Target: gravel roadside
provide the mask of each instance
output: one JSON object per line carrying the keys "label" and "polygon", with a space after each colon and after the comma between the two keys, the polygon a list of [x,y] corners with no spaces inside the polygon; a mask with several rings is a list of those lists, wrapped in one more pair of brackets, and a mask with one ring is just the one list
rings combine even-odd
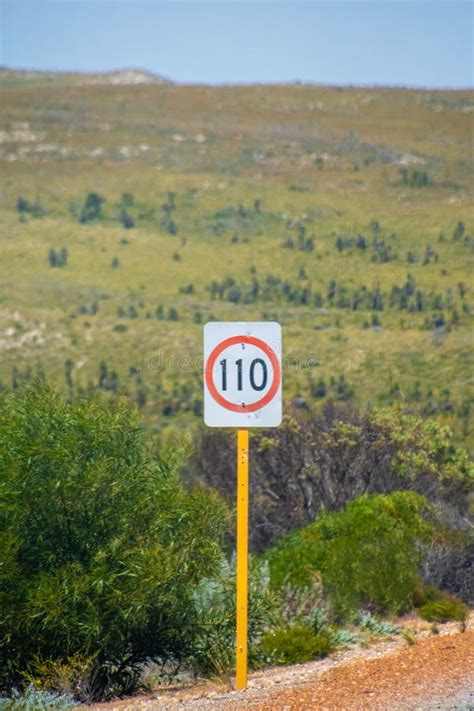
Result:
{"label": "gravel roadside", "polygon": [[229,686],[207,682],[193,687],[159,690],[148,696],[91,706],[94,711],[172,711],[179,709],[194,711],[342,711],[472,711],[474,706],[474,616],[472,613],[465,633],[460,633],[456,624],[440,625],[438,635],[430,634],[429,625],[408,619],[407,626],[414,635],[417,642],[409,644],[401,637],[381,640],[367,648],[355,647],[347,648],[325,659],[291,667],[266,669],[250,674],[248,689],[244,692],[231,691]]}
{"label": "gravel roadside", "polygon": [[462,689],[453,695],[443,699],[432,700],[419,706],[419,711],[474,711],[474,683],[468,688]]}

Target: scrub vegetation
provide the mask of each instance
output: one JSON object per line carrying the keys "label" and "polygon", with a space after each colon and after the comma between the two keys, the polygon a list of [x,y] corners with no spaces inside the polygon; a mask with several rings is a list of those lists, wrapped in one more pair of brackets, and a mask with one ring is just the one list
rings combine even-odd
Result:
{"label": "scrub vegetation", "polygon": [[[66,708],[76,703],[127,695],[147,682],[229,673],[235,662],[234,441],[228,431],[202,429],[202,325],[210,320],[278,320],[283,326],[285,418],[280,428],[252,433],[251,557],[249,631],[251,667],[293,663],[327,655],[336,647],[400,632],[396,623],[383,618],[414,609],[435,625],[451,618],[464,625],[468,608],[445,590],[462,592],[470,561],[467,520],[472,512],[472,333],[474,238],[471,148],[472,92],[326,87],[300,85],[233,87],[179,86],[164,82],[98,84],[92,77],[0,71],[0,229],[0,693],[0,708]],[[433,562],[447,559],[449,576],[439,573],[431,586]]]}
{"label": "scrub vegetation", "polygon": [[439,419],[472,451],[472,361],[470,357],[473,299],[471,278],[474,258],[471,146],[472,92],[326,87],[300,85],[239,87],[178,86],[173,84],[95,85],[89,77],[11,74],[1,73],[0,156],[4,166],[0,186],[1,249],[0,328],[0,383],[7,390],[37,376],[44,376],[72,397],[90,392],[125,393],[141,407],[148,422],[160,432],[198,428],[202,417],[202,374],[195,361],[202,351],[202,324],[211,319],[228,320],[276,319],[284,326],[285,396],[312,408],[329,399],[350,400],[366,409],[395,404],[408,411]]}
{"label": "scrub vegetation", "polygon": [[[125,695],[140,688],[147,665],[153,663],[162,681],[183,672],[189,676],[225,674],[234,666],[235,602],[235,568],[229,531],[233,528],[231,510],[211,487],[184,486],[177,472],[184,453],[157,443],[140,423],[140,414],[126,399],[109,402],[95,395],[93,399],[68,402],[45,384],[33,384],[3,397],[0,406],[0,529],[1,586],[0,591],[0,689],[6,693],[25,686],[26,695],[43,692],[59,705],[72,697],[84,701]],[[251,561],[249,603],[250,666],[298,662],[326,655],[337,646],[399,631],[372,616],[402,613],[418,605],[424,618],[441,622],[451,619],[464,621],[468,610],[460,601],[425,586],[419,569],[429,545],[448,532],[427,499],[413,491],[398,491],[391,494],[357,496],[342,509],[319,516],[315,522],[284,537]],[[449,476],[469,481],[458,460]],[[5,704],[21,703],[15,692]],[[420,455],[413,444],[405,454]]]}

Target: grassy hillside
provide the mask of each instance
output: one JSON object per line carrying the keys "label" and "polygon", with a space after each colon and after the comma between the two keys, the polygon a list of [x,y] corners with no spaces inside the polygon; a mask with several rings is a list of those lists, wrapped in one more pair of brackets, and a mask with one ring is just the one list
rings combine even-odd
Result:
{"label": "grassy hillside", "polygon": [[188,428],[201,422],[201,374],[202,324],[211,318],[231,320],[276,319],[283,325],[286,396],[316,403],[333,396],[373,407],[398,402],[407,409],[432,414],[454,427],[458,438],[474,447],[468,412],[472,405],[472,339],[474,232],[472,205],[472,92],[325,87],[300,85],[233,87],[182,86],[167,84],[121,85],[77,85],[76,81],[37,82],[1,73],[0,158],[2,163],[0,195],[0,379],[5,387],[14,387],[23,379],[42,372],[65,390],[126,390],[143,407],[147,420],[156,426]]}

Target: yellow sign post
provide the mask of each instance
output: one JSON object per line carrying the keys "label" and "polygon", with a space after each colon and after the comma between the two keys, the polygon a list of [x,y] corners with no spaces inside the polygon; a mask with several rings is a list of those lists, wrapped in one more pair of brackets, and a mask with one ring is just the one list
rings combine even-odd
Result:
{"label": "yellow sign post", "polygon": [[237,555],[236,568],[237,574],[236,589],[236,690],[244,690],[247,686],[248,626],[248,520],[249,498],[249,430],[239,429],[237,440]]}

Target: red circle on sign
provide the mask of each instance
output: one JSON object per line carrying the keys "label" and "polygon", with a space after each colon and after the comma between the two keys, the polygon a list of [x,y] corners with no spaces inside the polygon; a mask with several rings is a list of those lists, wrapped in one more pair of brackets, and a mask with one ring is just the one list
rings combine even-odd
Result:
{"label": "red circle on sign", "polygon": [[[205,381],[208,389],[211,395],[217,403],[226,409],[235,412],[253,412],[267,405],[273,398],[278,390],[280,382],[280,366],[276,355],[266,343],[260,339],[250,336],[233,336],[223,341],[217,345],[211,353],[206,364],[205,373]],[[273,378],[272,383],[267,393],[259,400],[249,405],[237,405],[224,398],[217,390],[214,384],[212,375],[215,362],[220,353],[227,348],[238,343],[244,343],[255,346],[261,349],[269,359],[273,368]]]}

